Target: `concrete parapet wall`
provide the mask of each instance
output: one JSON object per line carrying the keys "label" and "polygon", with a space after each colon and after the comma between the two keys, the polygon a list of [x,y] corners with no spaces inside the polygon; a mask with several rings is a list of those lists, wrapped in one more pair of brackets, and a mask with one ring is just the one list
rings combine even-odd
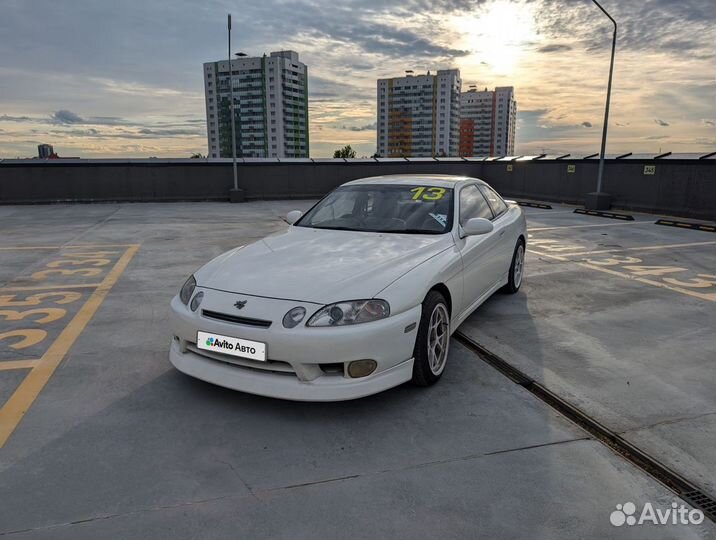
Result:
{"label": "concrete parapet wall", "polygon": [[[581,204],[586,193],[595,190],[598,162],[596,158],[566,159],[528,157],[501,160],[472,158],[431,159],[299,160],[240,160],[238,167],[239,184],[248,199],[307,198],[320,197],[340,184],[360,177],[406,173],[469,175],[484,179],[506,197]],[[228,200],[229,190],[233,185],[231,160],[149,159],[143,160],[5,160],[0,162],[0,204],[70,202],[207,200]],[[711,155],[704,159],[668,159],[640,158],[635,156],[628,159],[608,159],[605,164],[604,190],[613,196],[617,208],[716,221],[716,161]]]}

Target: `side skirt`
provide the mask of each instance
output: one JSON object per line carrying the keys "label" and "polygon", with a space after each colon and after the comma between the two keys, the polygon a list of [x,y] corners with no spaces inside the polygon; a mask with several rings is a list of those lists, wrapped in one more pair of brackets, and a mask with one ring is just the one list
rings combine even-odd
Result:
{"label": "side skirt", "polygon": [[494,285],[484,294],[465,310],[456,318],[451,321],[451,334],[455,332],[462,323],[468,317],[482,304],[501,288],[508,283],[507,276],[505,276]]}

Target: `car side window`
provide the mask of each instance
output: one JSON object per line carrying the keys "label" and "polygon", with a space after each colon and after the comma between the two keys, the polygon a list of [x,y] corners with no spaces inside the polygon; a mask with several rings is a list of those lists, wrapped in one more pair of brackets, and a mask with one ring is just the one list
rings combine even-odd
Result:
{"label": "car side window", "polygon": [[469,185],[461,190],[459,199],[460,207],[460,214],[459,221],[462,226],[470,219],[477,218],[493,219],[493,214],[485,198],[475,185]]}
{"label": "car side window", "polygon": [[478,187],[488,201],[488,202],[496,218],[500,216],[506,212],[508,208],[506,204],[503,200],[495,191],[490,188],[482,185]]}

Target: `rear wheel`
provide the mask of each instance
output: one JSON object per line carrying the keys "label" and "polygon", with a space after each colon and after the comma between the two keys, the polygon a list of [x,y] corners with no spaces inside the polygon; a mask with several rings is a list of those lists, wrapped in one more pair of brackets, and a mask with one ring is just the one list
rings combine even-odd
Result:
{"label": "rear wheel", "polygon": [[504,289],[505,292],[512,294],[516,293],[519,289],[521,285],[523,277],[524,269],[525,249],[524,242],[520,239],[516,245],[508,275],[508,282]]}
{"label": "rear wheel", "polygon": [[422,304],[422,314],[414,351],[414,361],[412,382],[419,386],[430,386],[439,380],[444,370],[448,355],[450,335],[450,315],[447,303],[444,297],[438,291],[430,291]]}

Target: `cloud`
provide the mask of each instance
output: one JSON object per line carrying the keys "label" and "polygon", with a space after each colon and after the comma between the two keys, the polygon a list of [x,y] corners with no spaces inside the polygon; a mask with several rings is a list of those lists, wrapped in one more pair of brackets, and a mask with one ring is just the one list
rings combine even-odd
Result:
{"label": "cloud", "polygon": [[347,65],[348,68],[353,70],[362,71],[369,71],[375,69],[375,65],[368,63],[356,62],[352,62]]}
{"label": "cloud", "polygon": [[[583,118],[602,118],[612,27],[592,3],[582,0],[405,0],[397,4],[378,0],[361,0],[359,4],[326,0],[265,0],[261,2],[243,2],[235,14],[241,49],[252,55],[283,49],[295,49],[309,68],[309,110],[312,156],[331,155],[337,139],[370,156],[376,149],[369,125],[375,119],[376,79],[398,75],[411,68],[419,72],[459,66],[463,80],[477,83],[480,88],[514,84],[518,101],[517,153],[546,148],[574,153],[599,147],[599,130],[584,128]],[[73,0],[71,11],[55,0],[7,1],[0,18],[0,75],[2,99],[0,146],[1,155],[35,155],[34,142],[48,136],[66,154],[88,156],[188,155],[194,152],[206,153],[202,62],[224,58],[226,0],[207,0],[199,6],[191,0],[128,0],[106,3],[98,10],[96,0]],[[669,144],[697,151],[714,138],[714,63],[716,59],[716,11],[711,0],[643,0],[639,2],[612,2],[608,8],[619,22],[611,121],[620,128],[609,135],[610,152],[644,151],[651,133],[669,133]],[[530,35],[515,35],[515,18],[504,17],[504,25],[480,26],[493,9],[506,6],[524,16]],[[656,115],[672,119],[669,130],[653,130]],[[33,24],[37,12],[43,13],[43,25]],[[475,21],[462,31],[457,20]]]}
{"label": "cloud", "polygon": [[29,122],[34,120],[31,117],[27,116],[13,116],[5,114],[1,115],[0,116],[0,121],[17,122]]}
{"label": "cloud", "polygon": [[572,46],[565,44],[552,44],[546,45],[541,47],[536,50],[541,53],[563,52],[572,50],[573,48]]}
{"label": "cloud", "polygon": [[669,126],[670,124],[667,122],[661,119],[654,119],[654,122],[660,126],[665,127]]}
{"label": "cloud", "polygon": [[67,110],[62,109],[57,111],[51,116],[51,120],[55,123],[62,124],[83,124],[87,122],[74,112]]}
{"label": "cloud", "polygon": [[365,125],[359,126],[345,126],[344,124],[343,129],[344,129],[356,132],[365,131],[370,131],[375,130],[377,126],[376,122],[373,122],[373,123]]}
{"label": "cloud", "polygon": [[115,126],[132,125],[132,123],[119,117],[101,116],[95,116],[84,118],[77,114],[69,110],[61,109],[52,114],[50,118],[50,123],[64,125],[74,125],[78,124],[89,125],[98,125]]}
{"label": "cloud", "polygon": [[593,127],[592,123],[588,121],[584,121],[580,124],[582,127],[589,128]]}
{"label": "cloud", "polygon": [[202,129],[198,129],[194,127],[185,129],[178,128],[174,129],[158,128],[154,129],[150,128],[142,128],[138,130],[139,134],[148,135],[159,137],[167,137],[190,136],[203,136],[206,132]]}
{"label": "cloud", "polygon": [[80,129],[82,128],[67,128],[63,129],[55,129],[49,130],[49,133],[57,136],[68,137],[101,137],[102,133],[98,130],[94,128]]}

